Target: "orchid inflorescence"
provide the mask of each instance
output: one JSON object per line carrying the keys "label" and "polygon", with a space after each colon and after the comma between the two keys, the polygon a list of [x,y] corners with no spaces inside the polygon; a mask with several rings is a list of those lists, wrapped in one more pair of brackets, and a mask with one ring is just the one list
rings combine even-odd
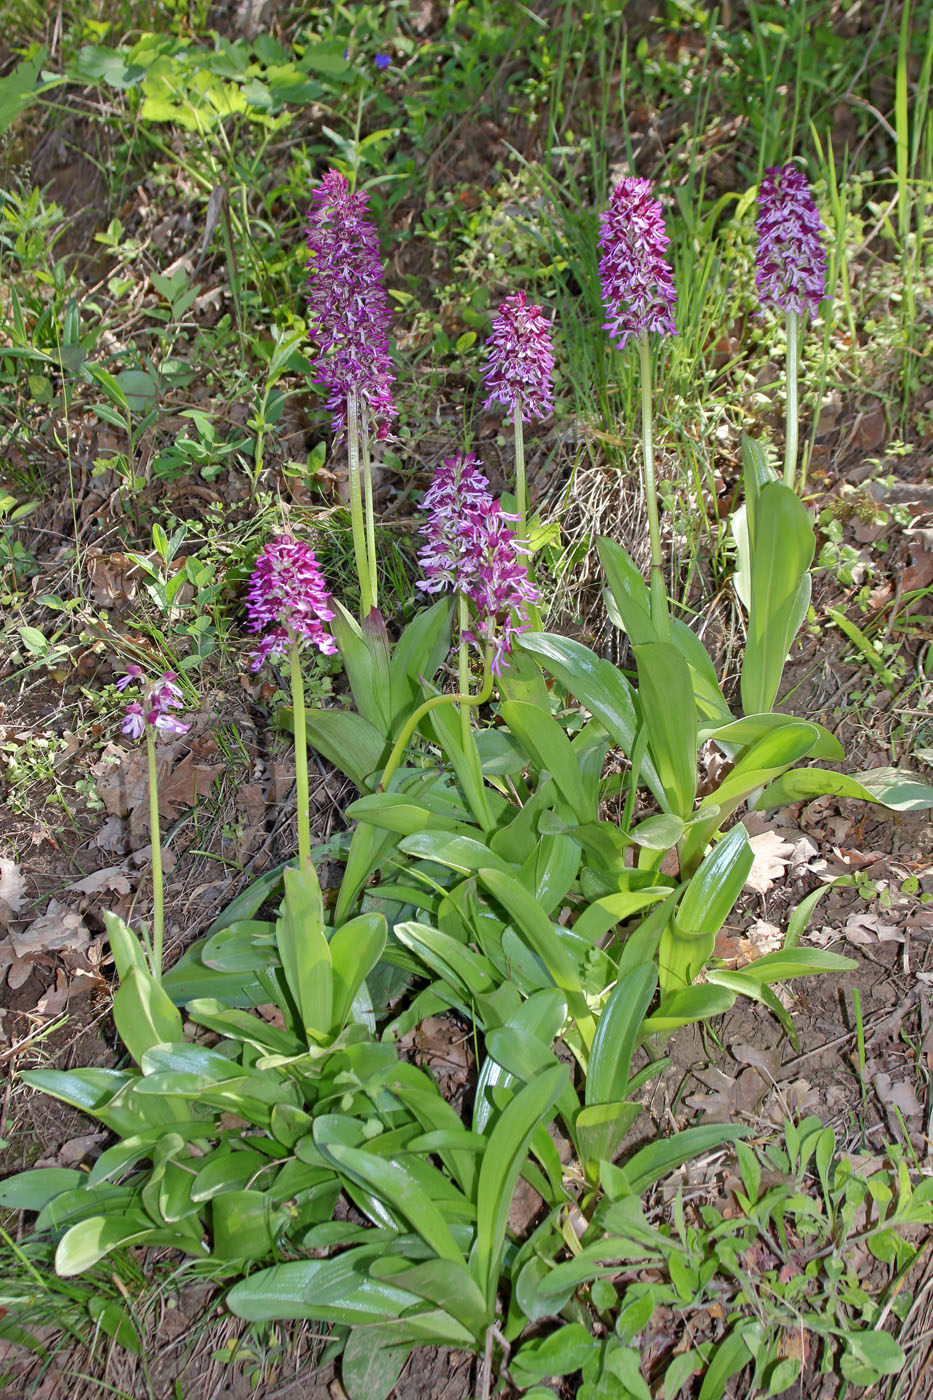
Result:
{"label": "orchid inflorescence", "polygon": [[[127,706],[121,726],[121,732],[134,739],[142,738],[148,726],[165,733],[180,735],[186,733],[191,727],[190,723],[181,720],[170,711],[183,708],[183,697],[174,672],[167,672],[145,687],[142,700],[131,701]],[[125,673],[116,683],[116,688],[122,692],[132,684],[142,682],[144,675],[142,668],[135,664],[129,664]]]}
{"label": "orchid inflorescence", "polygon": [[756,283],[762,305],[805,316],[816,314],[825,292],[827,259],[823,239],[826,229],[818,211],[807,178],[792,164],[767,169],[760,185],[757,216]]}
{"label": "orchid inflorescence", "polygon": [[554,360],[550,323],[539,306],[526,304],[525,292],[520,291],[504,301],[494,319],[486,350],[489,363],[483,375],[488,396],[483,407],[491,408],[494,403],[500,403],[514,415],[517,406],[524,421],[546,417],[553,409],[553,376]]}
{"label": "orchid inflorescence", "polygon": [[539,593],[529,579],[524,557],[529,552],[518,542],[510,525],[517,517],[505,512],[487,491],[488,481],[473,454],[460,454],[444,460],[421,504],[430,514],[421,531],[427,541],[418,554],[426,578],[417,585],[427,593],[452,588],[468,599],[475,611],[465,638],[491,649],[491,673],[498,674],[505,656],[509,655],[514,636],[529,626],[528,606],[538,601]]}
{"label": "orchid inflorescence", "polygon": [[313,192],[306,233],[309,252],[307,291],[310,335],[317,341],[318,353],[313,364],[316,379],[330,391],[326,406],[331,410],[334,433],[340,434],[347,424],[347,397],[354,392],[369,414],[376,436],[385,439],[398,412],[392,400],[393,375],[387,335],[390,315],[378,245],[378,233],[368,217],[368,196],[365,191],[351,192],[346,177],[331,169]]}
{"label": "orchid inflorescence", "polygon": [[603,254],[599,266],[603,300],[607,316],[604,328],[623,350],[630,336],[647,331],[675,335],[674,311],[676,296],[671,270],[663,255],[670,239],[665,230],[660,201],[653,197],[650,182],[644,179],[622,178],[613,192],[608,209],[600,215],[599,247]]}
{"label": "orchid inflorescence", "polygon": [[272,630],[259,640],[250,667],[256,672],[269,658],[282,656],[290,645],[308,641],[324,654],[331,655],[337,651],[336,642],[322,624],[333,619],[333,612],[327,605],[329,597],[316,557],[311,547],[287,534],[273,538],[258,556],[250,581],[246,602],[250,631],[257,632],[269,626]]}

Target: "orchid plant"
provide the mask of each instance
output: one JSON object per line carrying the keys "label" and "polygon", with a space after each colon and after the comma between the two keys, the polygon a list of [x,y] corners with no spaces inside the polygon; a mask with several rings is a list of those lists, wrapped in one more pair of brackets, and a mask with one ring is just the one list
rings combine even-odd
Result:
{"label": "orchid plant", "polygon": [[191,726],[174,712],[183,709],[184,699],[175,673],[167,672],[154,681],[146,684],[142,667],[131,663],[116,684],[117,691],[125,691],[131,686],[140,687],[140,698],[129,701],[121,725],[121,733],[135,740],[145,737],[147,749],[150,830],[153,892],[152,925],[149,946],[149,964],[154,977],[160,978],[162,973],[164,938],[164,884],[159,813],[156,737],[159,733],[181,735],[187,733]]}
{"label": "orchid plant", "polygon": [[[234,1277],[229,1306],[252,1322],[291,1317],[340,1324],[344,1387],[353,1400],[384,1400],[414,1346],[441,1341],[475,1351],[483,1400],[511,1364],[515,1381],[549,1374],[545,1345],[592,1347],[597,1286],[618,1273],[619,1260],[656,1257],[661,1238],[640,1212],[637,1195],[693,1154],[742,1135],[734,1126],[703,1126],[648,1145],[617,1165],[624,1137],[642,1109],[638,1089],[665,1066],[662,1043],[677,1027],[725,1012],[740,994],[765,1003],[792,1037],[793,1025],[772,983],[852,967],[850,960],[797,943],[822,889],[794,912],[783,948],[735,971],[715,959],[716,935],[741,896],[753,855],[736,811],[829,792],[913,808],[933,806],[933,791],[896,774],[849,777],[808,763],[843,758],[837,739],[820,726],[773,710],[784,665],[808,600],[813,531],[796,485],[796,319],[818,303],[820,226],[791,167],[761,188],[759,291],[788,313],[788,444],[783,482],[775,479],[760,448],[746,442],[747,513],[736,534],[749,626],[737,716],[700,639],[672,612],[664,582],[653,438],[650,335],[674,335],[676,297],[661,207],[646,180],[622,179],[602,217],[600,271],[607,332],[622,350],[634,337],[641,371],[643,466],[652,559],[648,584],[620,545],[600,539],[609,614],[631,642],[638,682],[573,639],[532,629],[539,593],[529,574],[523,424],[551,411],[553,357],[548,320],[518,292],[499,308],[488,349],[487,398],[513,415],[517,514],[502,510],[476,457],[462,452],[442,461],[422,502],[421,591],[435,598],[392,643],[377,606],[369,436],[385,436],[395,415],[382,272],[365,198],[332,170],[315,193],[309,221],[311,328],[336,430],[349,440],[351,522],[362,596],[361,624],[330,594],[310,544],[282,533],[259,553],[245,601],[250,631],[260,634],[251,668],[288,656],[296,753],[298,861],[247,888],[162,979],[161,865],[149,968],[123,922],[107,919],[120,982],[114,1020],[136,1066],[123,1071],[32,1071],[29,1082],[91,1113],[120,1137],[88,1174],[48,1169],[12,1178],[0,1191],[59,1233],[57,1267],[75,1274],[127,1243],[172,1245]],[[478,1076],[468,1128],[425,1073],[399,1058],[398,1040],[429,1014],[451,1010],[472,1024]],[[359,788],[347,812],[355,827],[316,852],[310,844],[308,740]],[[147,739],[155,795],[155,731],[184,732],[177,678],[166,674],[128,706],[123,732]],[[342,657],[355,708],[307,710],[300,670],[305,646]],[[611,1335],[603,1348],[610,1385],[647,1394],[637,1356]],[[541,1222],[523,1238],[509,1237],[509,1207],[520,1176],[540,1195]],[[375,979],[389,971],[419,986],[377,1021]],[[700,797],[696,754],[711,741],[727,760],[717,786]],[[315,866],[325,855],[343,860],[341,885],[326,908]],[[568,1171],[550,1130],[558,1121],[576,1156]],[[438,684],[455,632],[456,690]],[[625,1299],[603,1289],[603,1313],[618,1320]],[[179,1006],[211,1042],[186,1040]],[[354,1219],[333,1217],[341,1191],[355,1207]],[[610,745],[623,757],[622,773],[605,772]],[[479,652],[482,679],[472,691],[471,646]],[[152,797],[154,883],[159,807]],[[262,1267],[285,1246],[295,1258]],[[278,1025],[254,1009],[274,1004]]]}
{"label": "orchid plant", "polygon": [[361,589],[361,614],[363,618],[377,606],[377,566],[370,439],[386,440],[397,411],[392,398],[393,370],[388,347],[389,308],[378,249],[378,235],[368,216],[368,193],[351,191],[347,178],[332,168],[313,194],[307,218],[309,331],[318,349],[312,366],[316,380],[326,388],[334,433],[347,438],[351,524],[357,570]]}

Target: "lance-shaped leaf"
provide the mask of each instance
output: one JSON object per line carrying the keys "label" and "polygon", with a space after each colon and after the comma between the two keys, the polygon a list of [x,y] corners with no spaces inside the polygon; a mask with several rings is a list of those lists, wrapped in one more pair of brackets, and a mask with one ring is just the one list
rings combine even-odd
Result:
{"label": "lance-shaped leaf", "polygon": [[772,709],[790,647],[804,616],[808,599],[808,572],[815,550],[815,537],[808,513],[796,493],[782,482],[770,482],[763,486],[758,498],[754,531],[750,538],[751,558],[751,599],[746,646],[741,675],[742,706],[747,714],[757,714]]}
{"label": "lance-shaped leaf", "polygon": [[316,872],[310,867],[304,871],[289,869],[285,871],[285,896],[276,928],[276,940],[285,977],[304,1029],[310,1040],[318,1041],[330,1032],[333,1019],[333,983],[331,955],[324,929],[323,900]]}
{"label": "lance-shaped leaf", "polygon": [[475,1248],[470,1260],[471,1270],[485,1298],[490,1317],[494,1312],[510,1205],[535,1129],[546,1120],[559,1096],[567,1075],[566,1066],[558,1065],[547,1070],[520,1091],[506,1106],[491,1132],[480,1171],[477,1189],[477,1230]]}
{"label": "lance-shaped leaf", "polygon": [[423,680],[431,681],[447,654],[450,644],[450,624],[453,602],[453,598],[442,598],[426,609],[419,611],[411,623],[405,628],[393,649],[390,663],[391,731],[393,735],[399,732],[406,719],[424,697]]}
{"label": "lance-shaped leaf", "polygon": [[534,761],[539,771],[550,773],[564,800],[570,805],[578,822],[583,823],[596,819],[597,814],[590,801],[581,776],[579,763],[570,742],[562,728],[550,714],[529,703],[507,700],[501,706],[502,718]]}
{"label": "lance-shaped leaf", "polygon": [[634,648],[639,674],[639,688],[650,753],[664,790],[663,809],[686,818],[692,812],[697,786],[697,715],[689,669],[681,654],[672,644],[659,642]]}
{"label": "lance-shaped leaf", "polygon": [[933,807],[933,788],[909,774],[890,767],[868,770],[856,775],[842,774],[814,767],[786,772],[767,786],[755,804],[756,810],[763,810],[823,795],[831,795],[864,800],[883,805],[893,810],[928,810]]}

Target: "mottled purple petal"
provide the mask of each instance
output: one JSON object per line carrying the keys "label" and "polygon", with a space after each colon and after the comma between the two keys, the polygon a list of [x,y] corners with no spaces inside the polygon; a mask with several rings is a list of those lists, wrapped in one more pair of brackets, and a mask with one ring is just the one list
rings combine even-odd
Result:
{"label": "mottled purple petal", "polygon": [[269,657],[283,654],[289,645],[296,642],[309,642],[325,654],[334,654],[337,650],[336,642],[322,625],[333,618],[333,612],[327,605],[329,596],[314,553],[308,545],[287,535],[272,539],[258,557],[250,582],[246,602],[250,631],[256,632],[268,627],[273,629],[259,642],[250,667],[256,671]]}

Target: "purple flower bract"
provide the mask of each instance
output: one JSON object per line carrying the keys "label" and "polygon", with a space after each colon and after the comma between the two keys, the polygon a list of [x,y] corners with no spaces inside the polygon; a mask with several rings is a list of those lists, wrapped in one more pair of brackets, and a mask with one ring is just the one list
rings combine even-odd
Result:
{"label": "purple flower bract", "polygon": [[494,319],[491,334],[486,347],[489,364],[483,376],[488,394],[484,406],[489,409],[495,401],[502,404],[514,415],[516,403],[520,403],[522,420],[526,422],[547,416],[553,409],[553,354],[550,323],[539,306],[526,304],[525,292],[519,292],[504,301]]}
{"label": "purple flower bract", "polygon": [[272,630],[259,641],[251,663],[251,670],[258,670],[270,656],[280,656],[292,643],[309,641],[325,654],[334,654],[337,650],[336,642],[321,624],[332,619],[334,613],[326,606],[329,596],[313,551],[308,545],[287,535],[274,537],[259,555],[250,581],[246,602],[250,631],[255,632],[269,626]]}
{"label": "purple flower bract", "polygon": [[825,231],[806,176],[792,164],[767,169],[759,189],[757,218],[756,283],[762,305],[814,316],[825,293],[826,275],[826,256],[823,238]]}
{"label": "purple flower bract", "polygon": [[674,316],[676,294],[671,270],[664,257],[664,252],[670,240],[666,232],[660,202],[653,197],[649,180],[624,177],[613,191],[608,209],[600,215],[601,228],[599,245],[602,255],[599,265],[603,303],[608,317],[603,327],[622,349],[630,336],[645,331],[676,335]]}
{"label": "purple flower bract", "polygon": [[310,333],[319,348],[314,363],[314,376],[329,392],[327,403],[335,433],[342,433],[346,425],[347,396],[355,391],[377,437],[386,438],[397,411],[392,400],[393,369],[388,347],[389,310],[376,230],[368,217],[368,195],[363,191],[351,193],[345,176],[331,169],[312,195],[312,206],[308,213],[307,244],[309,251],[307,291]]}

